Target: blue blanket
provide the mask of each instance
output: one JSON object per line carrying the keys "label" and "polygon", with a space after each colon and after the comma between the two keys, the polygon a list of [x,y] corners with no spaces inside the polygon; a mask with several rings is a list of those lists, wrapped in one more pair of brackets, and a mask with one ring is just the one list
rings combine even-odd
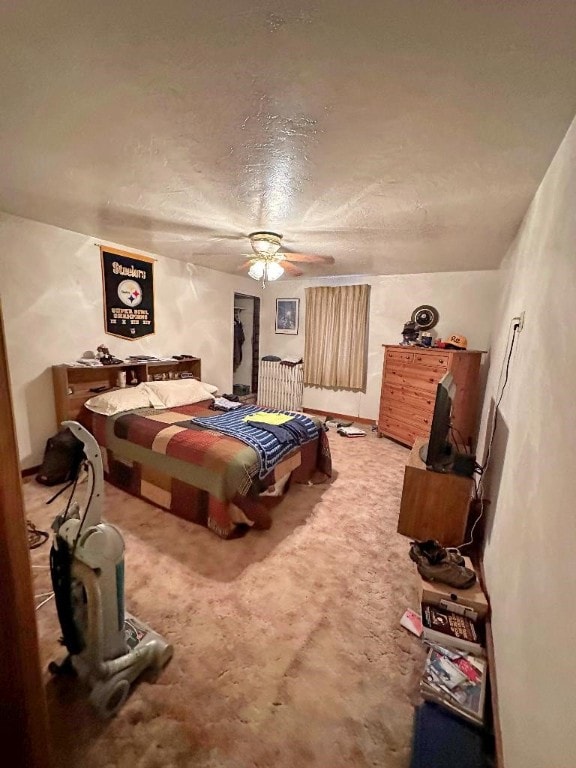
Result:
{"label": "blue blanket", "polygon": [[244,442],[255,450],[260,460],[259,478],[263,478],[289,453],[296,447],[316,439],[319,433],[319,429],[311,419],[300,413],[290,413],[294,420],[300,425],[301,429],[285,430],[285,434],[290,434],[292,438],[287,440],[285,436],[281,440],[264,425],[260,428],[253,422],[243,422],[244,417],[251,413],[259,412],[278,413],[278,410],[256,406],[244,406],[233,411],[209,417],[194,417],[191,422],[209,429],[221,432]]}

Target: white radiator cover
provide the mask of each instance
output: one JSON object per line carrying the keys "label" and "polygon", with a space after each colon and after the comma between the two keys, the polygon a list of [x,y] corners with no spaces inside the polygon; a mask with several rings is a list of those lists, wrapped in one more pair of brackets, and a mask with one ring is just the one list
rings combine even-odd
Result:
{"label": "white radiator cover", "polygon": [[302,411],[303,407],[303,364],[298,364],[293,366],[274,361],[260,361],[259,372],[257,405],[281,410]]}

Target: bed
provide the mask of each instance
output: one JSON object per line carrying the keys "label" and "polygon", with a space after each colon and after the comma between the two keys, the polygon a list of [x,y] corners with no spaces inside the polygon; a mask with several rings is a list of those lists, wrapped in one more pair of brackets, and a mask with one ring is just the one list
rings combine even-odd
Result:
{"label": "bed", "polygon": [[238,438],[197,425],[192,419],[218,416],[211,408],[213,397],[189,404],[169,404],[165,407],[153,406],[134,408],[109,415],[97,413],[83,406],[79,419],[92,433],[101,447],[106,479],[114,485],[184,519],[205,526],[222,538],[234,538],[253,528],[269,528],[272,521],[270,511],[289,490],[291,483],[325,482],[331,475],[331,460],[327,437],[318,417],[306,415],[315,426],[314,437],[285,454],[271,470],[264,473],[258,452]]}

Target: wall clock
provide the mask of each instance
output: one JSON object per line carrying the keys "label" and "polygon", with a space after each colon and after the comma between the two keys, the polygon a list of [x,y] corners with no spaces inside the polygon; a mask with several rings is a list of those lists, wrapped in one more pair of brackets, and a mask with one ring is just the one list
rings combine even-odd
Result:
{"label": "wall clock", "polygon": [[423,305],[416,308],[412,313],[411,320],[416,323],[419,330],[429,330],[437,325],[439,318],[439,313],[433,306],[427,305]]}

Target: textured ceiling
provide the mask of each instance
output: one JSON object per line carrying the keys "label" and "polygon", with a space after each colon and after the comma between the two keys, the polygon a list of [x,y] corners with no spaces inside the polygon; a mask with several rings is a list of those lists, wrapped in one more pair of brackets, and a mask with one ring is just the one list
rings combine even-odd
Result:
{"label": "textured ceiling", "polygon": [[243,236],[258,228],[282,232],[286,249],[335,257],[333,267],[304,266],[306,274],[379,274],[493,268],[499,264],[550,161],[576,110],[576,3],[532,0],[349,0],[252,0],[121,0],[80,3],[75,0],[4,1],[0,37],[0,210],[225,271],[235,272],[249,246]]}

